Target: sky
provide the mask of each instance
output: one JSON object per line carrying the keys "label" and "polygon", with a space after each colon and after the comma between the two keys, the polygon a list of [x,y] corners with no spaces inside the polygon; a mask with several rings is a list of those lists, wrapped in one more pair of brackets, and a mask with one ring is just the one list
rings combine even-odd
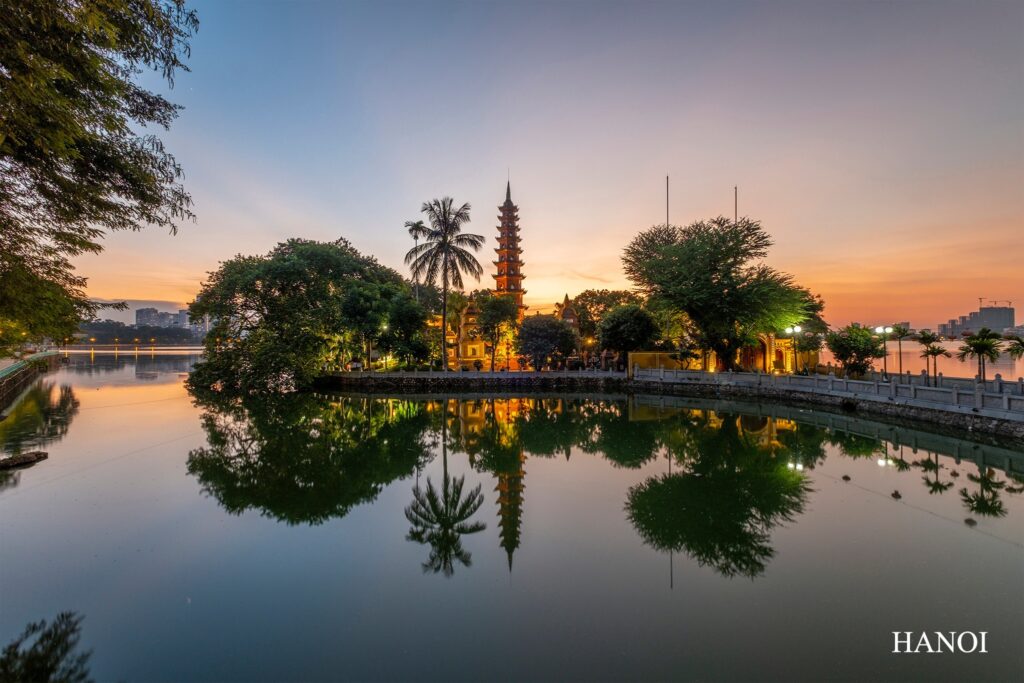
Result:
{"label": "sky", "polygon": [[761,221],[776,242],[766,261],[824,297],[830,324],[908,322],[928,328],[977,308],[978,300],[1024,300],[1024,3],[991,1],[813,2],[274,2],[224,0],[195,2],[201,22],[188,64],[169,92],[155,74],[141,80],[185,107],[163,140],[182,165],[197,217],[172,236],[158,229],[108,235],[103,254],[83,256],[76,262],[94,298],[140,300],[168,311],[193,299],[207,273],[236,254],[261,254],[291,236],[328,241],[345,236],[360,250],[399,270],[411,243],[403,222],[419,218],[422,202],[448,195],[473,206],[467,231],[486,236],[483,287],[489,286],[498,211],[508,178],[519,207],[527,305],[539,310],[587,288],[628,288],[621,266],[621,251],[636,233],[665,220],[665,175],[671,177],[670,220],[677,225],[733,212],[733,188],[738,185],[739,213]]}

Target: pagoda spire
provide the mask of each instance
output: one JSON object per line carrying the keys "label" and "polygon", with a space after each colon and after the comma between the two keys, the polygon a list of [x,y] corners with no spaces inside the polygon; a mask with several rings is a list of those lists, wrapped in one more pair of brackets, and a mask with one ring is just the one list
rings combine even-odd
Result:
{"label": "pagoda spire", "polygon": [[524,277],[522,270],[524,264],[521,258],[522,252],[520,244],[518,217],[518,208],[511,200],[510,179],[506,186],[506,197],[504,203],[499,206],[498,246],[495,250],[497,254],[497,260],[493,262],[495,267],[495,283],[494,294],[501,296],[509,296],[515,301],[519,309],[519,321],[523,319],[526,307],[523,303],[522,281]]}

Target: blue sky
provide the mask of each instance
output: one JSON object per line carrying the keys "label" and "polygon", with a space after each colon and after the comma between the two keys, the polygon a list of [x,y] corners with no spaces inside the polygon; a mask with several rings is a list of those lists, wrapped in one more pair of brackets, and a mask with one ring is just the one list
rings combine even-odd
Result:
{"label": "blue sky", "polygon": [[978,296],[1024,300],[1022,229],[1024,62],[1024,5],[1015,2],[417,3],[241,2],[195,2],[201,22],[189,64],[193,72],[180,75],[170,97],[186,107],[165,140],[184,167],[198,217],[173,237],[156,231],[111,236],[106,253],[78,260],[93,296],[185,302],[195,294],[205,273],[236,253],[263,253],[291,235],[324,240],[342,236],[396,268],[410,245],[402,226],[426,199],[448,195],[473,204],[471,230],[491,239],[480,260],[488,263],[507,174],[521,215],[528,303],[538,309],[589,287],[624,287],[620,251],[636,232],[664,219],[664,175],[672,175],[671,221],[679,223],[732,212],[732,186],[740,186],[740,212],[762,220],[777,242],[769,260],[825,296],[832,322],[907,320],[924,327],[969,310]]}

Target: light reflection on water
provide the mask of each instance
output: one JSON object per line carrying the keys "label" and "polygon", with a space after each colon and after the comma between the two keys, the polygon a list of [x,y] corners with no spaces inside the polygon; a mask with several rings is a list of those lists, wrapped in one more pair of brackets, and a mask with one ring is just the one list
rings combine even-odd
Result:
{"label": "light reflection on water", "polygon": [[[984,444],[832,414],[768,406],[640,397],[396,397],[294,396],[241,404],[188,396],[180,382],[194,356],[72,356],[69,367],[41,381],[0,430],[4,452],[43,447],[51,457],[0,489],[4,580],[0,585],[0,641],[8,642],[30,621],[71,609],[85,615],[82,644],[94,649],[93,674],[102,680],[408,679],[732,679],[1001,678],[1020,669],[1024,606],[1018,587],[1024,560],[1021,483],[1024,455],[1005,445]],[[892,629],[990,630],[993,652],[983,660],[910,661],[889,656]]]}

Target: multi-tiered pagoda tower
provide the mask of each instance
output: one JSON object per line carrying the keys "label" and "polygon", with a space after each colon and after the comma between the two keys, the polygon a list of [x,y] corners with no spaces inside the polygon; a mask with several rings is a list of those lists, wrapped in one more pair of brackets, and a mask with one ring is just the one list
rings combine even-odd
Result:
{"label": "multi-tiered pagoda tower", "polygon": [[520,244],[518,217],[518,207],[511,202],[510,181],[507,185],[505,202],[499,207],[498,246],[496,250],[499,259],[494,262],[496,269],[494,277],[496,281],[495,294],[512,296],[518,305],[520,321],[524,316],[526,307],[523,303],[522,281],[524,277],[521,270],[524,264],[521,259],[522,250]]}

